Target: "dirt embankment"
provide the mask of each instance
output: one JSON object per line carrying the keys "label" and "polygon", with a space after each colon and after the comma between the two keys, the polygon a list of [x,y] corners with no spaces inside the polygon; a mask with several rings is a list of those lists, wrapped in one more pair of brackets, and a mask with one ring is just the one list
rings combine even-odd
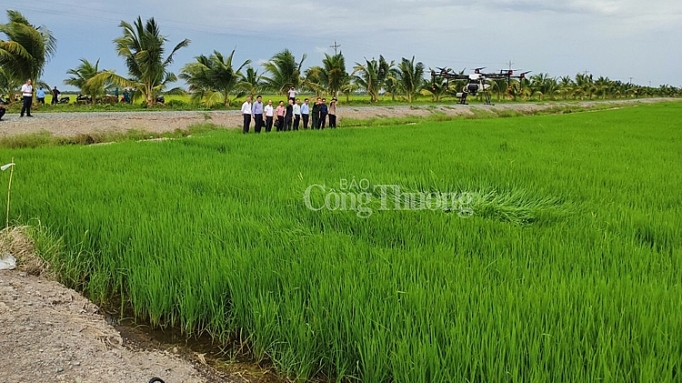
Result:
{"label": "dirt embankment", "polygon": [[[15,114],[6,115],[0,123],[0,136],[6,136],[47,131],[55,136],[64,137],[74,137],[80,134],[91,134],[95,132],[123,132],[133,129],[158,133],[183,129],[195,124],[210,123],[229,128],[241,128],[242,118],[238,111],[151,111],[129,112],[81,112],[55,113],[36,111],[32,118],[20,117]],[[488,106],[479,104],[471,105],[446,104],[437,106],[433,105],[360,106],[345,106],[341,102],[338,106],[339,125],[343,126],[343,118],[360,119],[391,117],[405,117],[410,116],[425,117],[435,112],[450,115],[463,115],[472,114],[472,110],[491,111],[512,110],[520,112],[530,112],[560,107],[573,106],[587,108],[602,104],[617,105],[670,101],[675,99],[634,99],[632,100],[598,101],[588,101],[577,103],[549,102],[545,103],[508,103]]]}
{"label": "dirt embankment", "polygon": [[11,252],[18,260],[18,270],[0,270],[0,383],[50,382],[101,382],[146,383],[153,377],[161,377],[166,383],[247,382],[237,374],[227,375],[210,369],[202,364],[200,357],[191,362],[175,348],[148,351],[139,347],[131,348],[118,331],[111,326],[100,312],[99,308],[77,292],[45,277],[45,265],[34,256],[30,242],[18,230],[0,232],[0,256]]}

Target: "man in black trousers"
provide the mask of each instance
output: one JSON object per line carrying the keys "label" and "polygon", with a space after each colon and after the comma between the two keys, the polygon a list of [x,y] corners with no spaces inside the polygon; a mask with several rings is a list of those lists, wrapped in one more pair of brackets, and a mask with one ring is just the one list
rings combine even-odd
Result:
{"label": "man in black trousers", "polygon": [[252,114],[251,96],[247,96],[245,101],[242,106],[241,111],[241,112],[243,116],[243,133],[248,133],[249,131]]}
{"label": "man in black trousers", "polygon": [[253,105],[252,110],[255,121],[255,132],[260,134],[262,128],[264,124],[263,119],[264,107],[262,101],[262,96],[258,94],[256,101]]}
{"label": "man in black trousers", "polygon": [[21,87],[21,92],[23,97],[23,101],[22,108],[20,113],[20,117],[23,117],[25,113],[27,117],[32,117],[31,112],[31,107],[33,96],[33,90],[32,83],[31,79],[27,79],[26,83]]}
{"label": "man in black trousers", "polygon": [[288,105],[286,106],[285,119],[285,131],[291,131],[293,118],[293,105],[294,101],[291,99],[288,100]]}
{"label": "man in black trousers", "polygon": [[320,129],[324,129],[328,112],[328,107],[326,103],[326,99],[323,98],[319,109],[319,121]]}

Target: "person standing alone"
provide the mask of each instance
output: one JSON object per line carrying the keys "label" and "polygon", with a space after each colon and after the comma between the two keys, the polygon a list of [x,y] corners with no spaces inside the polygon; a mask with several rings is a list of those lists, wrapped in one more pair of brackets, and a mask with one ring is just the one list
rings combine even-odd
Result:
{"label": "person standing alone", "polygon": [[28,79],[24,85],[22,85],[21,90],[23,101],[22,108],[20,113],[20,117],[23,117],[25,113],[27,117],[32,117],[30,108],[32,103],[33,94],[33,90],[32,83],[31,79]]}
{"label": "person standing alone", "polygon": [[245,101],[242,106],[241,111],[241,112],[243,116],[243,133],[245,134],[249,132],[250,125],[252,114],[251,96],[247,96]]}

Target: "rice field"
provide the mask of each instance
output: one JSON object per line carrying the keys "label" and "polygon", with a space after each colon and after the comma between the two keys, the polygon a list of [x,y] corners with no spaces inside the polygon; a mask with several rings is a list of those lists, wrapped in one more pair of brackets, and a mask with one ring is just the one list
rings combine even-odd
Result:
{"label": "rice field", "polygon": [[[469,120],[247,136],[231,131],[212,131],[184,139],[78,147],[68,146],[18,150],[0,149],[0,157],[17,163],[12,181],[11,220],[18,223],[40,224],[61,238],[63,249],[49,259],[66,284],[84,291],[95,303],[120,302],[142,320],[161,326],[179,326],[189,334],[208,332],[225,343],[236,338],[246,344],[255,359],[268,359],[284,374],[297,381],[319,379],[342,382],[677,382],[681,380],[682,330],[682,212],[680,167],[682,158],[682,102],[564,115]],[[449,196],[436,206],[431,198]],[[0,187],[7,186],[7,174],[3,172]]]}

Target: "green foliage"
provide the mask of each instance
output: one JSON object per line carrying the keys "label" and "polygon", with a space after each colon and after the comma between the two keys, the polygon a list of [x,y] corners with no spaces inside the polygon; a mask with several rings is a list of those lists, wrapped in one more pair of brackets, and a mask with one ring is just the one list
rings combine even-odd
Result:
{"label": "green foliage", "polygon": [[230,106],[230,94],[237,90],[241,79],[243,78],[242,69],[252,61],[246,60],[240,67],[234,70],[232,62],[235,51],[233,50],[228,57],[224,57],[220,52],[216,51],[210,56],[201,55],[196,57],[196,62],[185,65],[181,71],[180,78],[186,81],[189,86],[189,90],[192,95],[192,101],[198,103],[201,101],[207,106],[211,106],[217,103],[221,103],[227,106]]}
{"label": "green foliage", "polygon": [[39,79],[43,72],[45,64],[49,61],[56,51],[56,40],[50,31],[45,27],[34,27],[19,11],[7,10],[9,22],[5,24],[0,24],[0,32],[6,36],[6,40],[0,40],[0,65],[1,71],[0,80],[3,76],[10,80],[11,85],[7,91],[11,98],[17,84],[22,84],[28,79],[32,79],[35,85],[39,84]]}
{"label": "green foliage", "polygon": [[286,49],[274,55],[268,62],[262,64],[267,74],[262,78],[267,87],[278,94],[284,95],[291,86],[299,88],[301,83],[302,67],[303,63],[307,57],[305,54],[298,63],[292,53]]}
{"label": "green foliage", "polygon": [[166,37],[160,34],[160,28],[152,17],[143,24],[139,16],[132,25],[122,20],[120,26],[123,30],[123,35],[114,40],[118,56],[124,58],[131,78],[126,78],[116,74],[112,71],[106,71],[89,79],[89,86],[96,87],[109,82],[122,87],[134,88],[142,95],[148,107],[156,104],[156,95],[162,92],[170,83],[175,82],[177,78],[174,73],[167,69],[173,61],[174,54],[180,49],[189,46],[190,40],[186,38],[174,47],[168,56],[164,57],[165,51],[164,44],[168,41]]}
{"label": "green foliage", "polygon": [[[674,382],[679,381],[682,293],[678,270],[682,267],[682,212],[679,200],[682,178],[674,177],[682,160],[679,102],[567,115],[437,122],[418,120],[410,125],[253,135],[220,130],[184,139],[98,146],[0,150],[0,156],[16,158],[12,218],[20,221],[35,217],[59,237],[64,249],[54,262],[66,271],[64,280],[100,303],[119,296],[140,317],[158,325],[178,326],[189,334],[205,331],[226,342],[236,333],[246,340],[254,358],[269,358],[279,370],[300,382],[315,377],[334,381],[393,382],[561,382],[630,381]],[[344,193],[365,190],[378,199],[377,185],[400,186],[384,211],[377,208],[365,220],[352,210],[309,210],[302,197],[306,188],[317,183]],[[452,210],[408,210],[409,193],[467,193],[472,214],[467,218]],[[343,180],[367,180],[369,188],[343,187]]]}

